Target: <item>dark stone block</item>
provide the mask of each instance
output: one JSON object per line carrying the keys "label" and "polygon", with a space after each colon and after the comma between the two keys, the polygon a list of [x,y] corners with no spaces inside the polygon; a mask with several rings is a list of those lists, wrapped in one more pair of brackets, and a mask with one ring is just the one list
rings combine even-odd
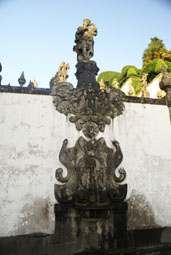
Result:
{"label": "dark stone block", "polygon": [[54,242],[61,243],[70,242],[71,244],[76,243],[73,247],[75,251],[75,245],[79,245],[82,251],[89,249],[103,249],[107,250],[120,248],[121,247],[123,248],[127,246],[127,202],[122,202],[107,206],[95,206],[91,205],[87,206],[72,205],[56,204],[55,207],[55,215],[56,221]]}
{"label": "dark stone block", "polygon": [[78,62],[76,66],[77,70],[76,75],[75,73],[77,80],[78,78],[77,88],[86,88],[99,89],[99,85],[96,81],[96,76],[99,70],[99,68],[97,66],[95,61],[86,60],[84,61]]}

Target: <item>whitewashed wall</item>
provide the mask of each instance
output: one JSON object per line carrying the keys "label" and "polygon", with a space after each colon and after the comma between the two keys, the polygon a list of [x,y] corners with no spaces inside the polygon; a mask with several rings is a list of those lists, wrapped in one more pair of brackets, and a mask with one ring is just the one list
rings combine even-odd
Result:
{"label": "whitewashed wall", "polygon": [[[68,138],[69,142],[69,146],[74,146],[75,142],[82,133],[77,131],[74,125],[68,121],[68,118],[56,111],[53,105],[51,96],[18,94],[10,93],[0,93],[0,186],[0,236],[7,236],[33,233],[38,232],[53,233],[54,229],[54,217],[53,208],[55,201],[54,197],[55,171],[57,167],[63,167],[57,158],[64,139]],[[119,141],[124,157],[122,164],[127,172],[128,194],[127,198],[129,203],[128,220],[128,224],[129,228],[151,227],[162,226],[171,226],[171,214],[170,212],[171,204],[171,131],[168,110],[166,106],[137,104],[133,103],[125,103],[125,110],[124,115],[118,117],[112,122],[110,126],[106,126],[104,134],[100,133],[99,137],[104,135],[109,146],[111,146],[111,140],[115,139]]]}

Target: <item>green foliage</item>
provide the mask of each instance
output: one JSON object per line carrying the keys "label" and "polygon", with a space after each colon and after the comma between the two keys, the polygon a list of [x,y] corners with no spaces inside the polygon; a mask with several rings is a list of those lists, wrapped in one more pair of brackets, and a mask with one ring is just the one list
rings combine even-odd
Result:
{"label": "green foliage", "polygon": [[152,81],[158,74],[162,72],[162,65],[165,64],[168,69],[168,71],[171,71],[171,62],[166,62],[162,59],[155,59],[153,60],[149,63],[145,65],[142,69],[142,74],[144,73],[148,73],[147,80],[148,83]]}
{"label": "green foliage", "polygon": [[140,80],[141,70],[137,69],[136,66],[130,65],[126,65],[128,66],[123,67],[121,73],[115,72],[104,72],[100,73],[97,79],[97,82],[100,82],[101,78],[107,83],[110,85],[108,86],[113,86],[114,81],[118,81],[119,85],[119,87],[123,87],[122,86],[126,81],[127,79],[132,78],[133,82],[133,84],[135,91],[136,94],[139,93],[141,87],[140,86]]}
{"label": "green foliage", "polygon": [[117,72],[107,71],[105,72],[103,72],[98,75],[97,82],[99,83],[102,78],[103,80],[103,81],[108,83],[110,87],[111,85],[112,87],[112,82],[114,79],[118,79],[116,78],[121,74]]}
{"label": "green foliage", "polygon": [[148,46],[148,48],[144,51],[143,56],[143,66],[144,66],[152,61],[152,60],[157,59],[163,59],[163,60],[171,62],[171,51],[168,51],[165,47],[162,40],[161,40],[156,37],[152,38],[151,37],[151,42]]}
{"label": "green foliage", "polygon": [[141,82],[139,77],[133,77],[132,80],[132,85],[134,89],[135,93],[136,96],[141,90]]}
{"label": "green foliage", "polygon": [[130,68],[127,73],[127,78],[134,76],[138,76],[137,72],[134,68]]}
{"label": "green foliage", "polygon": [[123,84],[128,78],[134,77],[136,77],[134,76],[139,77],[139,72],[137,68],[135,66],[131,65],[128,65],[123,68],[122,69],[120,76],[119,74],[117,81],[118,80],[120,88]]}
{"label": "green foliage", "polygon": [[171,72],[171,62],[167,61],[165,61],[166,66],[168,70],[168,72]]}
{"label": "green foliage", "polygon": [[167,68],[170,75],[171,75],[171,51],[168,51],[165,47],[162,40],[161,40],[156,37],[152,38],[151,37],[151,42],[148,46],[148,48],[144,51],[143,56],[143,68],[141,69],[137,69],[136,66],[131,65],[127,65],[123,67],[121,73],[115,72],[109,71],[111,72],[104,72],[100,73],[97,79],[97,82],[101,82],[100,81],[102,77],[104,81],[105,82],[109,84],[109,86],[113,86],[114,81],[117,81],[119,84],[120,89],[128,79],[131,78],[132,80],[132,85],[134,89],[136,96],[141,90],[141,81],[140,81],[143,74],[143,73],[147,73],[148,74],[147,79],[147,83],[151,82],[158,74],[162,72],[162,65],[165,64]]}
{"label": "green foliage", "polygon": [[162,67],[164,63],[165,65],[164,60],[160,59],[159,59],[156,61],[155,69],[155,73],[159,73],[162,72]]}

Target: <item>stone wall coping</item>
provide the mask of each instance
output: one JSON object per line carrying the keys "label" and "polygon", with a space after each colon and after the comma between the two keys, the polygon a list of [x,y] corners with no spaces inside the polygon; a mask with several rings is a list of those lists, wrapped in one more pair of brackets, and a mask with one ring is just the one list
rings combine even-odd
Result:
{"label": "stone wall coping", "polygon": [[0,88],[0,93],[14,93],[29,94],[46,95],[50,95],[50,88],[38,88],[28,87],[30,86],[26,87],[14,86],[5,85],[1,85]]}
{"label": "stone wall coping", "polygon": [[[49,88],[39,88],[27,87],[13,86],[5,85],[1,85],[0,88],[0,93],[13,93],[26,94],[43,95],[51,95],[51,89]],[[165,98],[160,99],[154,98],[145,98],[133,96],[127,96],[125,95],[123,99],[124,102],[135,103],[150,104],[163,105],[167,105],[166,102]]]}

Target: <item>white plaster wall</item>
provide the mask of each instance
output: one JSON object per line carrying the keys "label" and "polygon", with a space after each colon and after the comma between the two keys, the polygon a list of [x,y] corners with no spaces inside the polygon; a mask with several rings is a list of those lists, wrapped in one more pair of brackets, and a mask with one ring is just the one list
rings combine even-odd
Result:
{"label": "white plaster wall", "polygon": [[68,137],[69,141],[69,146],[73,146],[79,135],[73,124],[69,122],[65,116],[59,113],[54,109],[51,96],[0,93],[0,137],[0,206],[0,236],[4,236],[26,234],[36,232],[54,233],[54,221],[53,206],[55,201],[54,196],[55,171],[59,166],[63,167],[58,160],[58,155],[64,138]]}
{"label": "white plaster wall", "polygon": [[110,142],[111,139],[115,139],[119,141],[124,156],[122,164],[127,172],[128,194],[127,198],[129,203],[128,218],[128,228],[136,228],[164,226],[171,226],[171,215],[170,211],[171,205],[171,130],[168,109],[166,106],[125,103],[125,110],[124,114],[116,118],[111,126],[106,127],[105,134],[106,139]]}
{"label": "white plaster wall", "polygon": [[[122,91],[127,95],[129,91],[129,87],[132,82],[132,79],[131,78],[127,79],[127,80],[121,88],[121,92]],[[132,88],[133,88],[133,87],[132,86]]]}
{"label": "white plaster wall", "polygon": [[[18,94],[10,93],[0,93],[0,133],[1,137],[0,142],[0,203],[1,207],[0,214],[0,236],[5,236],[34,233],[36,232],[53,233],[54,229],[54,217],[53,208],[55,201],[54,196],[55,172],[56,168],[63,167],[57,158],[64,139],[68,138],[69,142],[68,146],[73,146],[82,132],[78,132],[73,124],[69,122],[67,117],[59,113],[54,109],[51,96]],[[166,106],[136,104],[130,103],[125,103],[125,110],[124,114],[116,118],[112,122],[110,126],[106,126],[104,134],[99,134],[99,137],[104,135],[109,146],[111,146],[111,140],[115,139],[119,141],[124,157],[122,164],[127,172],[128,194],[128,199],[129,207],[128,218],[129,228],[159,226],[171,226],[171,216],[170,212],[171,204],[171,133],[168,110]]]}
{"label": "white plaster wall", "polygon": [[[159,83],[160,83],[162,77],[162,73],[161,73],[155,77],[148,85],[147,90],[150,94],[150,98],[157,98],[157,94],[159,90],[160,91]],[[167,95],[166,94],[163,90],[163,96]],[[141,93],[137,96],[141,97],[141,94],[143,93]]]}
{"label": "white plaster wall", "polygon": [[[147,90],[149,91],[151,99],[152,98],[157,98],[157,94],[159,90],[160,91],[159,83],[160,83],[162,77],[162,73],[160,73],[156,78],[152,80],[152,82],[148,85]],[[163,90],[164,95],[166,94]]]}

